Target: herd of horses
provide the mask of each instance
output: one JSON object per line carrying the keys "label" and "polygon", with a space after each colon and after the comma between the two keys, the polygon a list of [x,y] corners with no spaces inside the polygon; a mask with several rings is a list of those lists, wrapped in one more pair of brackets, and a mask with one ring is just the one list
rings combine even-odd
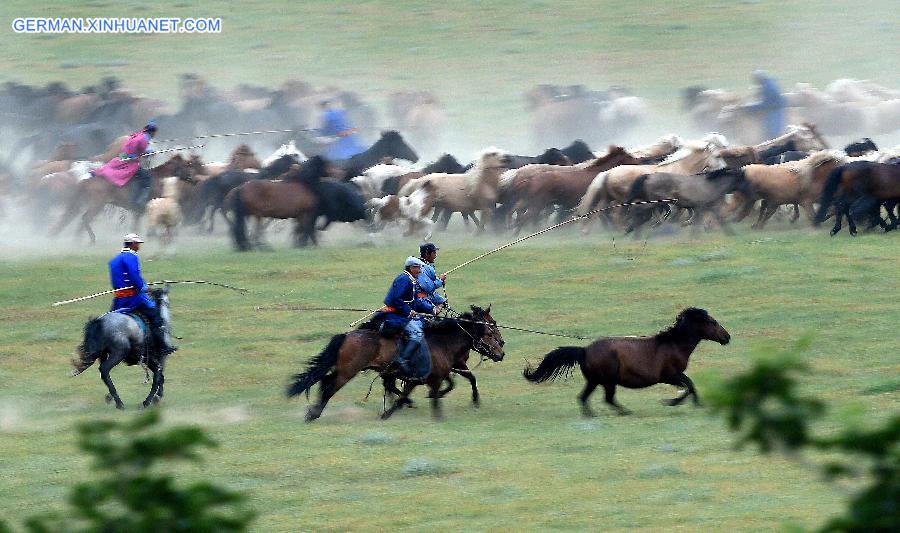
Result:
{"label": "herd of horses", "polygon": [[[857,233],[857,221],[889,231],[897,227],[900,196],[898,152],[880,151],[869,138],[838,151],[829,148],[811,125],[792,126],[786,134],[756,146],[734,146],[718,133],[691,142],[670,134],[647,146],[631,149],[613,145],[599,153],[578,140],[563,148],[549,148],[537,156],[515,155],[494,147],[485,148],[466,166],[448,153],[425,166],[413,166],[419,155],[397,131],[386,131],[365,151],[347,160],[328,161],[316,155],[309,159],[293,145],[286,145],[261,162],[245,144],[236,149],[227,163],[204,163],[198,155],[171,157],[151,170],[154,180],[153,198],[162,195],[162,179],[178,177],[177,198],[184,224],[200,225],[212,232],[218,215],[226,218],[235,247],[241,251],[266,247],[263,235],[268,222],[275,219],[293,220],[295,245],[317,244],[317,233],[335,222],[354,222],[369,232],[398,230],[425,238],[433,233],[435,222],[445,231],[454,212],[475,223],[475,231],[520,232],[526,228],[536,229],[555,214],[558,220],[575,215],[585,218],[584,232],[596,217],[608,228],[636,234],[665,223],[690,225],[694,233],[714,221],[725,231],[758,210],[753,229],[762,229],[778,211],[793,211],[791,222],[797,222],[802,209],[815,226],[834,216],[833,234],[839,232],[846,217],[852,235]],[[146,206],[131,206],[129,189],[117,187],[103,179],[84,174],[85,162],[75,162],[69,169],[32,179],[27,194],[41,224],[55,214],[49,233],[56,235],[71,222],[80,219],[80,227],[94,242],[93,219],[109,205],[131,212],[135,229]],[[645,200],[675,199],[677,203],[606,210],[610,206]],[[254,232],[248,236],[247,217],[255,220]],[[65,205],[60,215],[53,209]]]}

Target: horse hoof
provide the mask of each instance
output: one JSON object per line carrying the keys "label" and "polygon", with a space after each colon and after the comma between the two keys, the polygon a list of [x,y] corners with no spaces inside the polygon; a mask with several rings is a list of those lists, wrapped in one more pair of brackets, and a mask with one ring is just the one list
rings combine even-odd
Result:
{"label": "horse hoof", "polygon": [[480,400],[476,399],[473,399],[473,406],[476,408],[480,408]]}
{"label": "horse hoof", "polygon": [[671,398],[673,399],[668,399],[662,400],[663,405],[672,406],[676,406],[680,404],[680,399],[676,398]]}
{"label": "horse hoof", "polygon": [[393,411],[386,411],[380,415],[380,419],[382,420],[386,420],[390,418],[393,413],[391,412]]}
{"label": "horse hoof", "polygon": [[163,398],[157,395],[152,399],[152,403],[155,404],[159,404],[161,401],[162,399]]}
{"label": "horse hoof", "polygon": [[320,413],[308,412],[305,417],[305,422],[309,423],[314,421],[320,417]]}
{"label": "horse hoof", "polygon": [[108,393],[105,397],[105,400],[107,404],[112,403],[113,399],[111,395],[109,394]]}
{"label": "horse hoof", "polygon": [[116,408],[119,410],[123,410],[125,409],[125,405],[121,402],[116,404]]}
{"label": "horse hoof", "polygon": [[620,416],[628,416],[632,414],[632,412],[626,409],[621,409],[617,410],[617,415]]}

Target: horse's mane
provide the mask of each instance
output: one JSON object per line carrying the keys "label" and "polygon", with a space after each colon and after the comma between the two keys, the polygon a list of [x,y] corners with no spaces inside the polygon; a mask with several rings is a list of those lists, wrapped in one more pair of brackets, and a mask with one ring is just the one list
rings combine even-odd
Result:
{"label": "horse's mane", "polygon": [[675,342],[682,339],[686,333],[686,329],[693,320],[695,318],[702,316],[708,316],[708,312],[703,309],[692,307],[683,310],[678,314],[673,325],[659,332],[655,336],[658,343]]}
{"label": "horse's mane", "polygon": [[327,176],[327,161],[322,157],[317,155],[300,164],[298,168],[290,170],[281,177],[286,181],[298,181],[313,187],[317,186],[323,177]]}

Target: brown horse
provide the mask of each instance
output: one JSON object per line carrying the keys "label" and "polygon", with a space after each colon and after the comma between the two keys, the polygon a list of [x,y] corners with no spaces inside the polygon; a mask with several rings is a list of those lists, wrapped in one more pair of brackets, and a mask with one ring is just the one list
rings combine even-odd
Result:
{"label": "brown horse", "polygon": [[835,204],[835,224],[831,232],[832,236],[840,231],[843,216],[847,217],[850,234],[855,236],[857,232],[855,222],[851,215],[851,205],[854,212],[870,213],[885,230],[895,229],[896,221],[889,227],[881,218],[880,210],[882,203],[887,202],[889,216],[893,217],[892,210],[895,203],[900,200],[900,164],[891,164],[856,161],[834,168],[827,177],[819,202],[819,209],[813,222],[818,227],[825,219],[831,203]]}
{"label": "brown horse", "polygon": [[[365,370],[375,370],[381,374],[387,387],[397,377],[389,367],[396,353],[396,338],[383,338],[376,329],[374,321],[347,333],[335,335],[324,350],[310,361],[305,372],[295,375],[287,390],[288,397],[293,397],[309,391],[315,384],[321,382],[319,402],[309,407],[306,417],[307,423],[319,418],[330,398],[356,375]],[[440,398],[441,394],[440,387],[455,369],[465,376],[465,364],[470,350],[475,350],[496,361],[502,360],[504,342],[495,321],[490,314],[490,305],[486,310],[472,305],[471,312],[464,313],[457,318],[448,318],[438,321],[426,328],[425,335],[432,358],[431,372],[424,380],[432,401],[432,413],[435,418],[441,418]],[[406,403],[402,397],[390,412]]]}
{"label": "brown horse", "polygon": [[621,165],[637,165],[642,162],[628,153],[622,147],[611,145],[607,154],[590,162],[573,166],[539,165],[527,165],[517,170],[508,191],[508,196],[516,199],[513,210],[519,214],[516,224],[517,232],[529,222],[535,223],[539,220],[541,212],[555,205],[567,210],[575,207],[584,195],[589,185],[599,173]]}
{"label": "brown horse", "polygon": [[[263,246],[262,240],[263,218],[295,219],[294,237],[296,246],[304,246],[310,242],[317,244],[315,225],[318,199],[308,186],[300,181],[286,180],[251,180],[229,191],[224,200],[225,209],[231,212],[230,224],[232,236],[237,250],[244,251]],[[245,216],[255,216],[255,227],[253,243],[247,238]]]}
{"label": "brown horse", "polygon": [[[120,207],[132,213],[135,227],[137,226],[146,206],[136,206],[132,204],[131,186],[118,187],[105,178],[98,176],[92,176],[78,182],[66,210],[50,231],[51,235],[56,235],[73,220],[78,212],[83,211],[80,228],[88,233],[92,245],[97,241],[90,224],[105,206],[112,205]],[[151,199],[159,197],[162,190],[161,179],[167,177],[174,176],[190,182],[193,178],[194,167],[180,155],[176,155],[164,163],[150,170],[153,179],[152,184]]]}
{"label": "brown horse", "polygon": [[678,315],[673,326],[650,337],[601,337],[586,347],[561,347],[548,353],[535,370],[529,365],[522,371],[525,378],[535,383],[553,380],[564,374],[568,374],[575,365],[579,364],[587,383],[579,398],[584,416],[594,416],[587,400],[599,384],[604,388],[606,402],[617,410],[621,416],[630,413],[613,399],[618,385],[628,388],[643,388],[660,383],[668,384],[686,388],[681,395],[665,402],[672,406],[680,404],[686,397],[692,395],[695,405],[699,405],[699,400],[692,381],[684,373],[688,365],[689,357],[701,340],[712,340],[724,345],[730,343],[730,334],[702,308],[686,308]]}

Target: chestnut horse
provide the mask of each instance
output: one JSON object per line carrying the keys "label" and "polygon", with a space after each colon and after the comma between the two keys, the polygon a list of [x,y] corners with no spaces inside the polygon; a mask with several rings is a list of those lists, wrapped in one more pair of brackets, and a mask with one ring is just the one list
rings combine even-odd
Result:
{"label": "chestnut horse", "polygon": [[516,232],[520,231],[523,226],[529,222],[536,224],[544,210],[555,205],[567,210],[575,207],[584,195],[589,185],[599,173],[621,165],[637,165],[642,162],[618,146],[610,146],[606,155],[588,162],[573,166],[539,165],[528,165],[517,170],[507,191],[507,202],[509,198],[515,199],[513,211],[519,214],[516,224]]}
{"label": "chestnut horse", "polygon": [[[78,182],[66,210],[50,231],[51,235],[56,235],[71,222],[79,211],[83,211],[80,228],[88,233],[92,245],[97,241],[90,224],[106,205],[113,205],[123,208],[132,213],[136,228],[146,206],[133,206],[132,201],[131,188],[136,184],[120,187],[113,184],[102,176],[92,176]],[[191,182],[195,171],[194,166],[179,154],[174,156],[164,163],[150,170],[153,177],[151,199],[159,197],[162,189],[161,178],[173,176]]]}
{"label": "chestnut horse", "polygon": [[[379,320],[374,320],[353,331],[333,336],[326,348],[310,361],[305,372],[294,376],[287,390],[288,397],[293,397],[309,391],[316,383],[321,383],[319,402],[309,407],[305,421],[310,422],[320,417],[330,398],[356,375],[365,370],[375,370],[381,374],[388,388],[397,377],[389,367],[396,353],[396,338],[387,338],[380,335],[375,325]],[[504,355],[502,337],[490,312],[490,305],[486,310],[472,305],[472,311],[464,313],[457,319],[447,318],[436,322],[425,329],[425,335],[432,358],[432,371],[423,381],[429,388],[432,401],[432,413],[435,418],[441,418],[440,399],[440,385],[449,378],[450,373],[455,369],[464,370],[455,365],[465,362],[470,350],[475,349],[487,357],[499,361]]]}
{"label": "chestnut horse", "polygon": [[527,365],[523,372],[524,378],[535,383],[554,380],[561,375],[568,374],[575,365],[580,365],[582,373],[587,383],[579,398],[584,416],[594,416],[588,402],[589,397],[599,384],[605,389],[605,402],[614,407],[620,416],[630,413],[613,399],[618,385],[628,388],[644,388],[656,384],[663,383],[686,388],[680,396],[667,401],[668,405],[677,405],[691,395],[696,406],[700,403],[692,381],[685,373],[690,356],[701,340],[711,340],[724,345],[729,343],[731,336],[706,310],[695,308],[686,308],[678,315],[673,326],[650,337],[601,337],[586,347],[561,347],[546,354],[537,369]]}

